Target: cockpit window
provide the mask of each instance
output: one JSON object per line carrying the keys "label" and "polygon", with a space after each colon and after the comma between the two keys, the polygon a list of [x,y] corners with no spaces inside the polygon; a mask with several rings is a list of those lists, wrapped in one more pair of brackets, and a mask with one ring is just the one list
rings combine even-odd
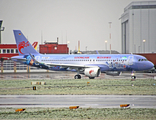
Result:
{"label": "cockpit window", "polygon": [[147,59],[140,59],[137,61],[147,61]]}

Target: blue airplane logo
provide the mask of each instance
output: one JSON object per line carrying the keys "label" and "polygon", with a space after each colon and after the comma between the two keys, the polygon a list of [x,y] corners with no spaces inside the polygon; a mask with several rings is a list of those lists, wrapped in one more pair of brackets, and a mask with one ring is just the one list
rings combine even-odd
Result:
{"label": "blue airplane logo", "polygon": [[[135,71],[139,71],[146,70],[150,69],[154,67],[154,64],[146,59],[145,57],[139,55],[127,54],[81,54],[77,55],[73,54],[69,55],[60,55],[56,54],[52,55],[44,55],[37,52],[28,41],[20,30],[13,30],[18,50],[19,54],[19,56],[15,56],[11,58],[13,60],[20,63],[36,67],[43,69],[58,71],[74,71],[78,73],[73,77],[76,79],[81,79],[81,75],[79,74],[82,74],[90,78],[90,79],[94,79],[95,77],[99,77],[101,73],[105,73],[109,75],[120,75],[120,72],[125,71],[132,71],[132,73]],[[133,73],[132,78],[136,78],[136,77]]]}

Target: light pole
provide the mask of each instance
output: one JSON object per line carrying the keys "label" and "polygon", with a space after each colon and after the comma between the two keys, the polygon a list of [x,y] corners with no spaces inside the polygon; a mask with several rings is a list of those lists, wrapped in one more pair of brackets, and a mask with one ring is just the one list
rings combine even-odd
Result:
{"label": "light pole", "polygon": [[134,53],[136,53],[136,45],[134,43]]}
{"label": "light pole", "polygon": [[69,45],[70,41],[67,41],[68,49],[68,51],[69,49],[68,54],[70,54],[70,50]]}
{"label": "light pole", "polygon": [[109,22],[110,32],[110,55],[111,53],[111,26],[112,22]]}
{"label": "light pole", "polygon": [[140,46],[138,46],[138,51],[140,54]]}
{"label": "light pole", "polygon": [[107,40],[105,40],[105,47],[107,51]]}
{"label": "light pole", "polygon": [[146,40],[143,40],[143,45],[144,43],[143,47],[144,45],[144,54],[145,52],[145,44]]}
{"label": "light pole", "polygon": [[86,55],[87,53],[87,45],[86,47]]}
{"label": "light pole", "polygon": [[5,31],[4,30],[5,27],[1,27],[2,25],[3,20],[0,20],[0,45],[1,43],[1,31]]}

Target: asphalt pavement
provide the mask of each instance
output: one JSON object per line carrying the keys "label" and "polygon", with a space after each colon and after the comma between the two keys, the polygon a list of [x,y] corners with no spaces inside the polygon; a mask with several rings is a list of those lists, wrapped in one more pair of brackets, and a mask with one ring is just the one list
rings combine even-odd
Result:
{"label": "asphalt pavement", "polygon": [[18,108],[25,107],[23,108],[30,107],[49,107],[56,108],[74,106],[78,106],[82,108],[119,108],[121,104],[130,104],[130,106],[128,107],[135,108],[156,108],[156,96],[146,95],[104,95],[0,95],[0,107],[13,107]]}

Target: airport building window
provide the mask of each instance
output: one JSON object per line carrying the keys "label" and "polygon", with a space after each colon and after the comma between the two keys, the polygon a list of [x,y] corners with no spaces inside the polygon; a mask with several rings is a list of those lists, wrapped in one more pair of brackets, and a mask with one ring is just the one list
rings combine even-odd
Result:
{"label": "airport building window", "polygon": [[16,53],[18,53],[18,50],[16,48]]}
{"label": "airport building window", "polygon": [[11,49],[11,53],[14,53],[14,49]]}
{"label": "airport building window", "polygon": [[7,53],[10,53],[10,49],[7,49]]}
{"label": "airport building window", "polygon": [[6,53],[6,49],[3,49],[3,53]]}
{"label": "airport building window", "polygon": [[156,5],[135,5],[130,8],[132,9],[145,9],[156,8]]}
{"label": "airport building window", "polygon": [[0,49],[0,53],[9,53],[7,54],[12,53],[18,53],[18,50],[16,49]]}

